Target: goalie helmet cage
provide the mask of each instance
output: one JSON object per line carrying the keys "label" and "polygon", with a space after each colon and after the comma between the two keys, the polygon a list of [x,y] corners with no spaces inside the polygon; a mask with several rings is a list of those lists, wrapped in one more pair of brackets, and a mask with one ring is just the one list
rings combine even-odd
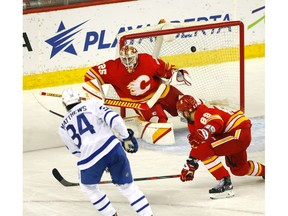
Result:
{"label": "goalie helmet cage", "polygon": [[[244,77],[244,24],[240,21],[226,21],[228,22],[211,23],[207,24],[197,23],[164,23],[128,31],[122,33],[118,35],[119,45],[118,53],[122,46],[129,44],[132,45],[137,49],[139,53],[147,53],[153,55],[153,57],[162,59],[179,68],[187,70],[192,80],[192,86],[180,85],[174,82],[174,86],[178,88],[183,93],[195,96],[213,104],[229,107],[233,109],[240,109],[244,112],[245,106]],[[126,112],[125,108],[121,108],[121,116],[125,118]]]}

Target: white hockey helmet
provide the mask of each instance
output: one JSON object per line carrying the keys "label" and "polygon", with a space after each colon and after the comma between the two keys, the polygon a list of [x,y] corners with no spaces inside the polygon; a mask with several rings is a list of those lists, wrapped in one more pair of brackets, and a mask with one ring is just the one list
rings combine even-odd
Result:
{"label": "white hockey helmet", "polygon": [[119,53],[120,58],[121,62],[125,67],[129,73],[133,72],[138,62],[138,53],[137,49],[133,46],[129,45],[124,45],[121,49]]}
{"label": "white hockey helmet", "polygon": [[81,101],[79,93],[74,89],[73,88],[70,88],[63,90],[62,95],[62,101],[63,103],[66,107],[73,104],[80,103]]}

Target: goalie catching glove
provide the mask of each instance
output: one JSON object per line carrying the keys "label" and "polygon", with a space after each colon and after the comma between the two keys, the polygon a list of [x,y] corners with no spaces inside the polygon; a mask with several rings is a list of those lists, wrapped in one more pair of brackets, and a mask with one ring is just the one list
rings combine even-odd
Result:
{"label": "goalie catching glove", "polygon": [[194,174],[197,169],[198,169],[199,165],[197,162],[199,161],[196,159],[189,158],[188,160],[187,158],[185,165],[184,163],[184,167],[181,172],[180,179],[183,182],[188,181],[192,181],[194,178]]}
{"label": "goalie catching glove", "polygon": [[134,138],[134,133],[132,129],[127,129],[127,130],[129,134],[128,138],[123,139],[121,142],[122,145],[126,152],[131,153],[136,153],[138,150],[138,143],[135,137]]}
{"label": "goalie catching glove", "polygon": [[176,76],[176,81],[180,83],[184,82],[186,85],[191,86],[192,82],[190,77],[187,71],[183,69],[178,69],[180,70],[173,70],[173,74],[169,82],[171,83],[173,79],[174,76]]}

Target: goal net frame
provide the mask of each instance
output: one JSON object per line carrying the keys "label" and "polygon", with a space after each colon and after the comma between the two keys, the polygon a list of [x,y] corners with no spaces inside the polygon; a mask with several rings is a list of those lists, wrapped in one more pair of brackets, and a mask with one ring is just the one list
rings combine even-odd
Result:
{"label": "goal net frame", "polygon": [[[239,88],[240,86],[239,93],[240,93],[239,98],[239,102],[240,110],[245,111],[245,75],[244,77],[245,69],[245,64],[244,50],[245,46],[244,41],[244,24],[240,21],[226,21],[228,22],[208,23],[191,24],[183,23],[174,23],[176,24],[180,24],[179,27],[174,27],[169,29],[153,30],[152,26],[144,28],[137,29],[124,32],[118,35],[118,40],[119,40],[117,52],[126,44],[126,41],[131,40],[138,38],[145,38],[162,36],[174,34],[181,33],[187,33],[185,32],[208,30],[219,28],[232,27],[239,26],[239,73],[240,71],[239,78]],[[126,109],[121,107],[120,112],[122,117],[126,117]],[[154,53],[153,56],[158,58],[157,54]],[[186,26],[189,24],[191,26]]]}

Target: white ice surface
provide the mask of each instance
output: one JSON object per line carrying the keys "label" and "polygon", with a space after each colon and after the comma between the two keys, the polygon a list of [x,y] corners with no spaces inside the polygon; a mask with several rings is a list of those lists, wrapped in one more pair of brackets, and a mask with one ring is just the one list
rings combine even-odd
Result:
{"label": "white ice surface", "polygon": [[[61,92],[64,87],[57,87],[23,92],[23,178],[23,216],[93,216],[100,215],[87,198],[78,187],[64,187],[54,179],[51,172],[53,168],[57,168],[67,180],[78,183],[76,160],[63,145],[58,137],[57,130],[60,118],[52,114],[39,105],[35,99],[35,95],[47,108],[60,113],[64,113],[61,102],[58,98],[38,96],[39,91]],[[229,199],[215,200],[210,200],[208,190],[217,184],[215,180],[202,164],[200,166],[192,182],[183,183],[177,178],[157,180],[140,181],[136,182],[148,199],[154,212],[154,216],[173,216],[177,215],[198,216],[222,216],[231,215],[236,216],[265,215],[265,183],[260,177],[241,177],[231,176],[234,187],[235,197]],[[140,141],[140,148],[137,153],[128,155],[135,178],[179,174],[189,152],[189,147],[186,142],[187,129],[175,129],[176,139],[176,146],[154,146]],[[246,60],[246,115],[252,119],[253,126],[252,143],[248,150],[248,158],[265,164],[265,112],[264,81],[264,59]],[[99,185],[107,194],[111,202],[118,211],[119,216],[129,216],[136,215],[125,198],[121,196],[114,185],[110,184]],[[103,180],[110,180],[108,174],[103,174]]]}

